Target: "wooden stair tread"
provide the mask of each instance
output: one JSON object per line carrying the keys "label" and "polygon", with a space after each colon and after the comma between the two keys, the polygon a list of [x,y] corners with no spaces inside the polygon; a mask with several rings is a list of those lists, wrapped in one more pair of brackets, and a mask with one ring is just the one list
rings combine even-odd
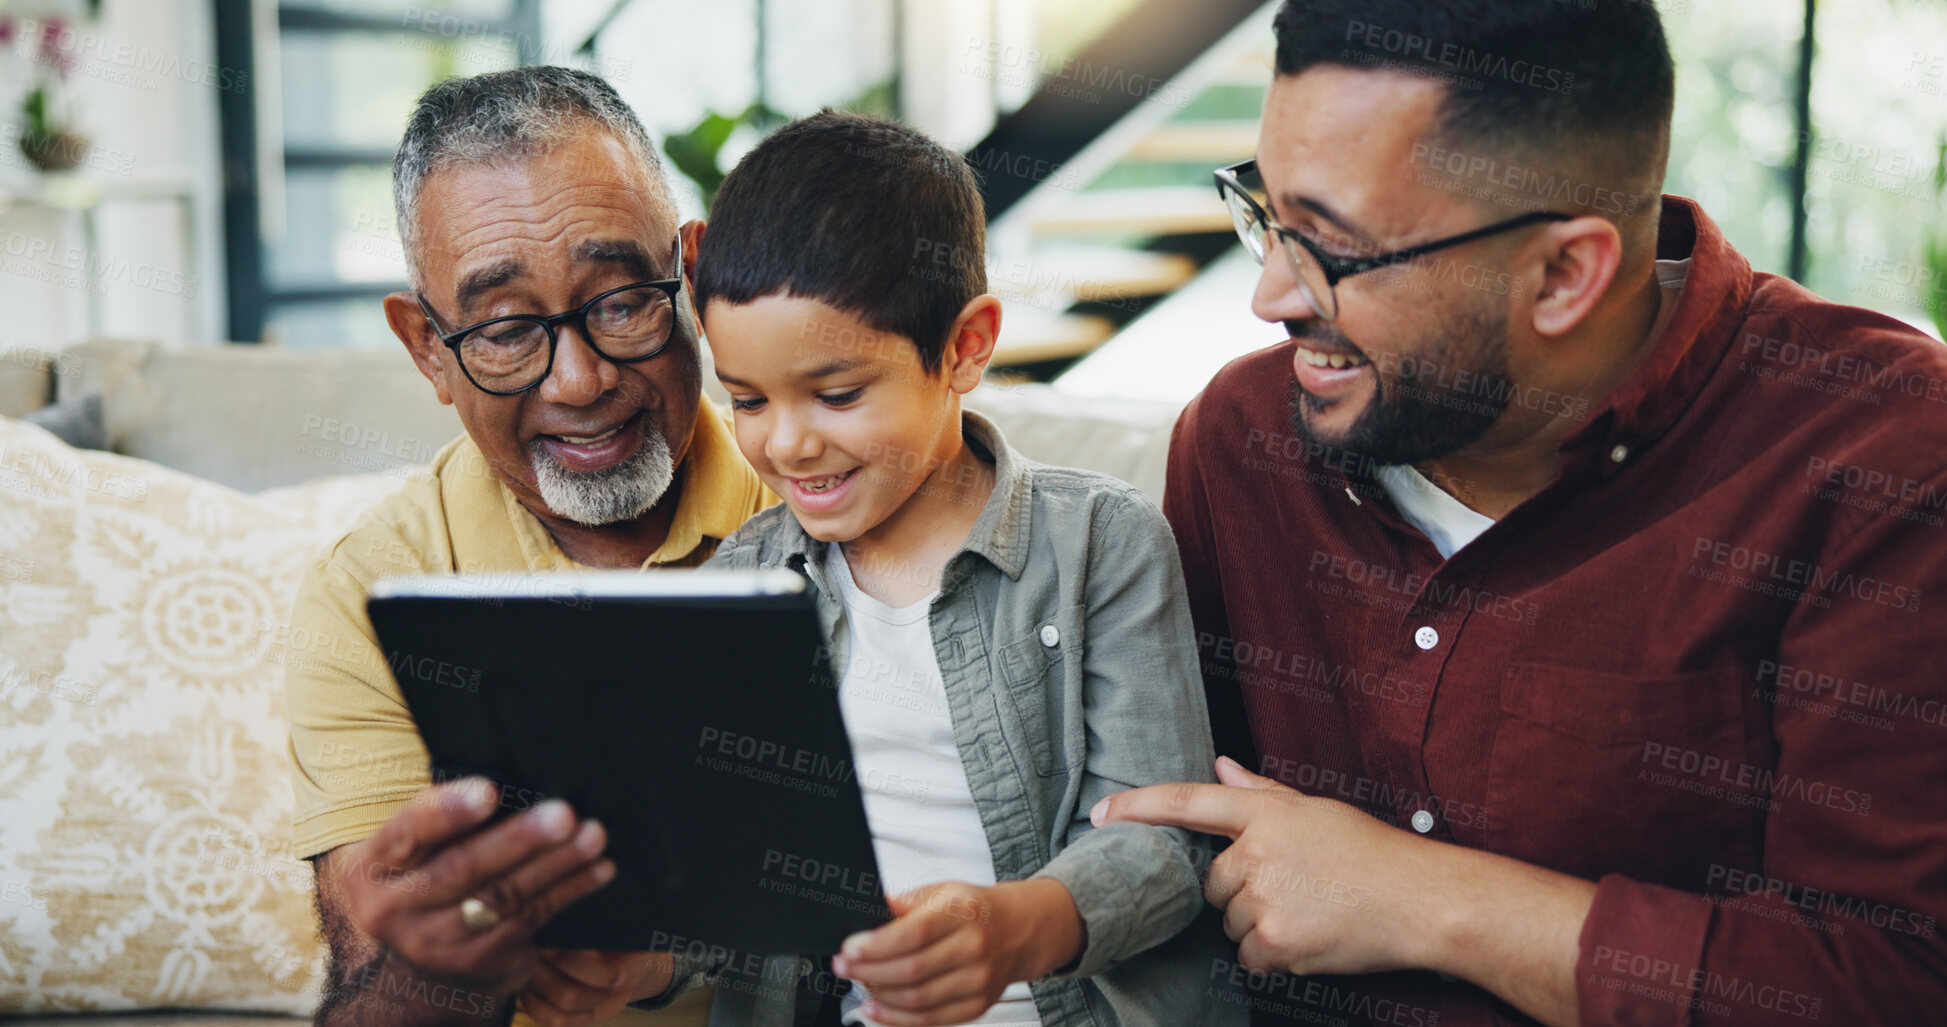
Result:
{"label": "wooden stair tread", "polygon": [[1038,235],[1112,234],[1147,237],[1232,231],[1231,215],[1213,187],[1176,186],[1103,190],[1076,194],[1033,214],[1030,227]]}
{"label": "wooden stair tread", "polygon": [[1051,312],[1031,305],[1003,300],[1002,327],[991,366],[1002,367],[1078,357],[1094,350],[1115,333],[1115,323],[1102,317]]}
{"label": "wooden stair tread", "polygon": [[1137,143],[1124,157],[1125,161],[1169,162],[1198,162],[1210,164],[1213,168],[1235,163],[1251,157],[1256,149],[1259,127],[1256,120],[1174,121]]}
{"label": "wooden stair tread", "polygon": [[1031,256],[1015,260],[1002,254],[989,269],[989,289],[1000,296],[1030,299],[1038,306],[1049,308],[1047,298],[1064,298],[1067,302],[1112,301],[1169,293],[1195,276],[1199,266],[1188,256],[1106,246],[1058,245],[1035,250]]}

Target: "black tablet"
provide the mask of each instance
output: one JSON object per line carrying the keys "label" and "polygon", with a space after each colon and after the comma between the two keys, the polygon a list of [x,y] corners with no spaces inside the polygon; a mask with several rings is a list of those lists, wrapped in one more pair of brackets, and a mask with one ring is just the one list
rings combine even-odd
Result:
{"label": "black tablet", "polygon": [[367,606],[381,648],[428,749],[435,781],[479,774],[500,784],[507,813],[559,796],[605,825],[618,876],[600,891],[562,911],[537,937],[546,947],[651,950],[720,946],[743,954],[834,953],[846,936],[889,920],[832,673],[805,580],[794,572],[657,571],[544,575],[502,574],[387,579],[377,585]]}

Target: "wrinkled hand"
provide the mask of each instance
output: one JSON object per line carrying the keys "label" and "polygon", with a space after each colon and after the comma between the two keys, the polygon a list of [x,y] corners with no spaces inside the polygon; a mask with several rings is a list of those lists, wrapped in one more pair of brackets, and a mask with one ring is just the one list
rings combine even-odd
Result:
{"label": "wrinkled hand", "polygon": [[834,973],[864,985],[871,992],[864,1014],[889,1027],[959,1024],[978,1016],[994,1005],[1011,983],[1038,978],[1074,960],[1084,942],[1081,918],[1065,886],[1049,877],[984,886],[958,882],[934,884],[888,899],[895,921],[848,938],[833,962]]}
{"label": "wrinkled hand", "polygon": [[531,978],[521,998],[525,1011],[544,1027],[577,1027],[618,1014],[630,1002],[662,994],[670,985],[674,967],[669,953],[541,949]]}
{"label": "wrinkled hand", "polygon": [[[498,789],[483,779],[468,779],[426,789],[367,840],[337,849],[350,914],[358,926],[423,975],[497,995],[511,995],[527,984],[537,962],[533,936],[560,909],[605,885],[614,876],[614,864],[601,857],[607,837],[597,821],[580,822],[565,803],[553,799],[483,829],[498,800]],[[476,932],[462,921],[461,902],[470,897],[480,899],[501,918],[493,927]]]}
{"label": "wrinkled hand", "polygon": [[1253,971],[1307,974],[1353,974],[1428,965],[1415,940],[1423,934],[1424,916],[1415,916],[1415,897],[1430,887],[1442,865],[1443,846],[1385,824],[1342,802],[1306,795],[1251,772],[1225,757],[1216,763],[1220,784],[1171,784],[1132,789],[1104,798],[1091,813],[1096,825],[1120,821],[1176,826],[1235,840],[1211,865],[1204,890],[1207,901],[1224,912],[1224,930],[1239,946],[1239,962]]}

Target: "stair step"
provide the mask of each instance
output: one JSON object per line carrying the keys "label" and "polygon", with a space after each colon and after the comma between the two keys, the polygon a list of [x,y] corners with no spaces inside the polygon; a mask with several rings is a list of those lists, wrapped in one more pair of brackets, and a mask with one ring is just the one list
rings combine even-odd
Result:
{"label": "stair step", "polygon": [[1002,367],[1073,358],[1089,353],[1113,335],[1116,325],[1104,317],[1054,312],[1032,304],[1004,299],[1001,331],[991,366]]}
{"label": "stair step", "polygon": [[1036,235],[1070,235],[1103,234],[1150,238],[1160,236],[1233,231],[1230,216],[1213,185],[1118,189],[1084,192],[1063,198],[1060,203],[1035,212],[1030,223]]}
{"label": "stair step", "polygon": [[1077,396],[1187,403],[1230,359],[1283,341],[1289,335],[1282,324],[1268,324],[1255,318],[1250,300],[1262,271],[1239,244],[1206,267],[1194,280],[1148,308],[1143,314],[1121,328],[1116,336],[1057,377],[1053,384],[1059,392]]}
{"label": "stair step", "polygon": [[1170,123],[1139,142],[1123,157],[1124,161],[1206,163],[1214,168],[1236,163],[1253,156],[1257,145],[1259,126],[1257,120],[1218,120],[1214,121],[1179,121]]}
{"label": "stair step", "polygon": [[1010,259],[1004,255],[994,261],[989,270],[989,289],[999,296],[1024,300],[1043,309],[1060,309],[1078,302],[1112,302],[1169,293],[1190,280],[1198,272],[1198,264],[1188,256],[1104,246],[1064,244],[1037,249],[1028,258]]}

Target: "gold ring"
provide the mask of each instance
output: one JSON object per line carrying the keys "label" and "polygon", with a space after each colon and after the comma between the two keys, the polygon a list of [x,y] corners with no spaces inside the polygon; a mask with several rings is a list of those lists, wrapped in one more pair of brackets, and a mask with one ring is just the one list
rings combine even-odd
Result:
{"label": "gold ring", "polygon": [[460,905],[461,916],[465,925],[474,932],[483,932],[491,929],[500,923],[502,917],[479,898],[467,897]]}

